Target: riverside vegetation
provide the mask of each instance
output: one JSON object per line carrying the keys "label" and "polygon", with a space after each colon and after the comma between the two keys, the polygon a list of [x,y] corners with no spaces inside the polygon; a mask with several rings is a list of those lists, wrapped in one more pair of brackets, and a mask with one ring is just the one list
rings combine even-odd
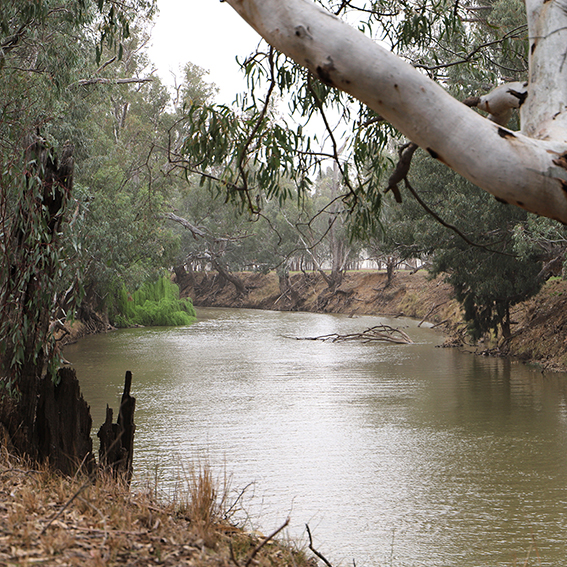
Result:
{"label": "riverside vegetation", "polygon": [[127,484],[114,477],[99,476],[95,479],[80,475],[69,477],[55,473],[48,467],[37,467],[13,456],[3,447],[0,457],[0,564],[8,566],[55,565],[93,567],[118,565],[143,566],[152,565],[206,567],[247,567],[253,566],[312,567],[315,563],[306,552],[289,543],[280,543],[273,537],[251,533],[234,525],[229,519],[236,502],[230,502],[227,486],[220,488],[207,466],[199,467],[182,475],[182,486],[173,497],[165,500],[159,497],[159,485],[148,481],[147,488],[132,492]]}

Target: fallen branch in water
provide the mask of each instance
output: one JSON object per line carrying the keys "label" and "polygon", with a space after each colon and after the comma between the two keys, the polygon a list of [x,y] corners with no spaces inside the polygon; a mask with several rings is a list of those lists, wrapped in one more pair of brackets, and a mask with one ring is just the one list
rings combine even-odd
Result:
{"label": "fallen branch in water", "polygon": [[315,340],[335,342],[340,342],[357,340],[365,343],[375,341],[388,342],[398,344],[414,344],[411,339],[403,330],[386,325],[377,325],[359,333],[354,333],[343,335],[335,333],[313,337],[296,337],[296,340]]}

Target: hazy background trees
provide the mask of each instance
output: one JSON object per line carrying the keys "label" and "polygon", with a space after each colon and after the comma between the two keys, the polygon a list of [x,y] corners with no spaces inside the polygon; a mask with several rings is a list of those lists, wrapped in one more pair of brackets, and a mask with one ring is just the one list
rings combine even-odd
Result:
{"label": "hazy background trees", "polygon": [[[284,282],[288,271],[321,269],[331,290],[340,285],[344,271],[371,257],[388,267],[391,278],[402,261],[416,260],[437,273],[445,273],[454,285],[476,338],[491,329],[509,335],[509,306],[537,291],[546,276],[561,273],[566,241],[563,226],[503,206],[417,152],[407,178],[385,194],[403,140],[380,116],[326,85],[266,45],[242,64],[251,88],[230,107],[215,105],[215,91],[205,71],[188,61],[172,88],[166,88],[155,74],[145,52],[154,5],[141,0],[117,13],[114,3],[69,0],[64,8],[49,0],[37,3],[15,2],[0,7],[0,72],[1,214],[3,344],[12,344],[9,366],[16,369],[23,355],[15,346],[26,327],[13,293],[16,272],[40,277],[30,259],[27,271],[15,268],[12,247],[17,216],[31,206],[26,200],[26,139],[36,133],[54,155],[61,155],[66,142],[74,149],[74,186],[62,211],[57,241],[35,251],[51,251],[58,270],[43,287],[48,291],[36,308],[58,321],[74,315],[79,304],[83,316],[110,308],[123,286],[132,291],[179,265],[195,269],[215,267],[230,274],[243,270],[277,270]],[[463,100],[502,81],[523,79],[528,65],[523,3],[516,0],[452,5],[427,1],[408,4],[394,0],[361,4],[329,3],[334,11],[360,21],[360,25]],[[47,329],[38,344],[48,341]]]}

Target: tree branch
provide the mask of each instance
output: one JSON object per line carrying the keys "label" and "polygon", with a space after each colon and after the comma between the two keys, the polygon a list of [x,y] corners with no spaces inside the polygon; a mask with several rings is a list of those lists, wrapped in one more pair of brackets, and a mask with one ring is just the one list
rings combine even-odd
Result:
{"label": "tree branch", "polygon": [[390,176],[387,187],[383,193],[387,193],[391,190],[394,195],[396,202],[401,203],[402,200],[398,185],[402,180],[406,179],[411,163],[412,158],[415,151],[418,147],[417,144],[410,142],[403,145],[399,150],[399,160],[394,170]]}
{"label": "tree branch", "polygon": [[426,204],[411,185],[406,177],[404,180],[407,188],[426,212],[435,219],[438,223],[454,232],[464,240],[468,245],[486,250],[488,252],[513,257],[516,255],[491,249],[483,245],[472,242],[470,239],[455,226],[445,221]]}
{"label": "tree branch", "polygon": [[246,562],[244,567],[248,567],[252,562],[254,558],[261,549],[282,530],[289,525],[290,520],[288,517],[285,522],[278,528],[263,540],[253,551]]}
{"label": "tree branch", "polygon": [[[456,100],[439,85],[361,32],[335,17],[311,0],[226,0],[232,7],[274,47],[304,66],[325,83],[351,94],[387,120],[404,135],[440,161],[499,199],[545,216],[567,223],[567,168],[557,161],[567,153],[567,110],[565,104],[567,89],[567,65],[560,66],[556,54],[564,54],[567,43],[567,33],[560,30],[567,20],[567,13],[561,13],[559,3],[548,3],[553,9],[553,20],[547,14],[539,13],[540,1],[527,0],[528,8],[533,4],[529,21],[530,35],[537,44],[532,54],[546,71],[539,87],[539,94],[531,88],[527,101],[534,115],[524,128],[525,103],[522,107],[522,129],[529,135],[510,131],[488,120]],[[541,21],[545,23],[543,36],[534,32]],[[545,41],[543,54],[536,57],[537,51]],[[546,61],[553,73],[547,72]]]}
{"label": "tree branch", "polygon": [[324,562],[327,567],[333,567],[331,563],[317,550],[313,547],[313,542],[311,532],[308,524],[306,524],[306,529],[308,534],[309,540],[309,549],[320,559]]}
{"label": "tree branch", "polygon": [[76,86],[87,86],[95,84],[124,84],[141,83],[145,83],[152,82],[154,78],[120,78],[114,79],[106,78],[98,77],[100,78],[82,79],[70,84],[69,87]]}

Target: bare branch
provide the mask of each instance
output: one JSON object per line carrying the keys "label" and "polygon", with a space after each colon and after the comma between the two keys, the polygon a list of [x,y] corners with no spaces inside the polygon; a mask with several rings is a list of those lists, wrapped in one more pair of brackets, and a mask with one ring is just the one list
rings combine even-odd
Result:
{"label": "bare branch", "polygon": [[415,151],[418,147],[415,143],[410,142],[403,145],[399,150],[399,160],[388,181],[388,185],[384,192],[387,193],[391,190],[394,195],[396,202],[401,203],[402,200],[398,185],[402,180],[406,179],[411,163],[412,158]]}
{"label": "bare branch", "polygon": [[206,238],[208,235],[204,231],[196,227],[190,223],[185,219],[174,214],[174,213],[169,212],[162,215],[167,219],[171,220],[180,224],[185,228],[187,228],[192,234],[195,239],[199,238],[197,237]]}
{"label": "bare branch", "polygon": [[122,78],[114,79],[106,78],[98,77],[100,78],[82,79],[70,84],[69,87],[76,86],[87,86],[95,84],[122,84],[141,83],[145,83],[152,82],[154,78]]}
{"label": "bare branch", "polygon": [[405,332],[400,329],[394,328],[388,325],[378,325],[358,333],[354,333],[343,335],[335,333],[313,337],[296,337],[296,340],[314,340],[335,342],[360,341],[364,343],[373,342],[386,342],[398,344],[413,344],[412,340]]}
{"label": "bare branch", "polygon": [[282,530],[289,525],[290,520],[288,517],[285,522],[278,528],[263,540],[253,551],[245,564],[245,567],[249,567],[254,558],[261,549]]}
{"label": "bare branch", "polygon": [[308,534],[309,540],[309,549],[319,558],[324,562],[327,567],[333,567],[331,563],[318,551],[313,547],[313,544],[311,532],[308,524],[306,524],[306,529]]}
{"label": "bare branch", "polygon": [[117,57],[116,55],[115,55],[104,63],[96,70],[95,74],[98,74],[102,72],[102,70],[115,61],[116,61]]}

